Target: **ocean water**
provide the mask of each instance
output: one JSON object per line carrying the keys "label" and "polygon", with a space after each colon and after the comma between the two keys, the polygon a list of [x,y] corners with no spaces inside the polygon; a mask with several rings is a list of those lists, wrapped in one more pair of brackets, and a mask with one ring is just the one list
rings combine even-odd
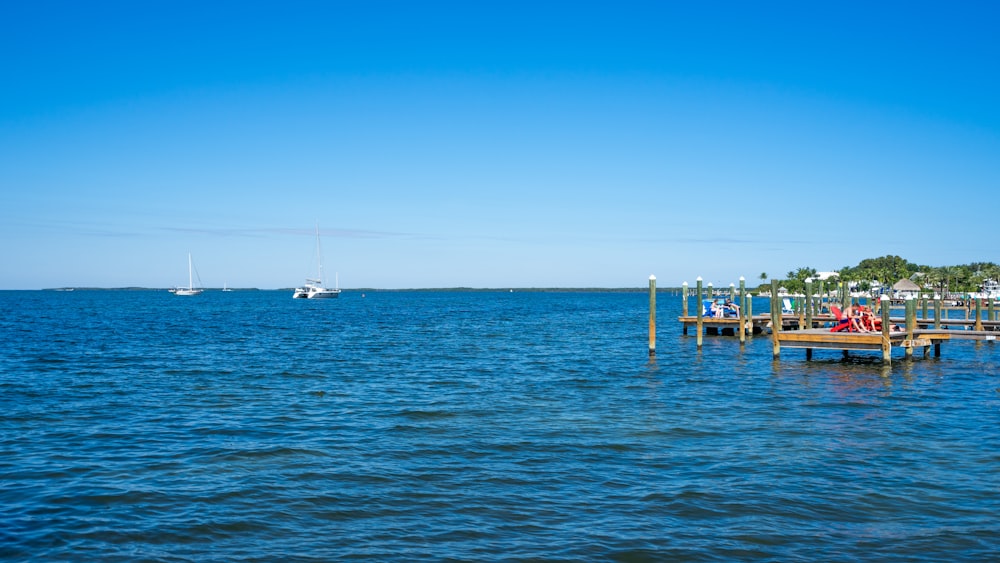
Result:
{"label": "ocean water", "polygon": [[679,297],[659,294],[657,357],[647,355],[648,299],[647,293],[347,292],[334,301],[293,300],[286,291],[209,292],[197,297],[176,297],[164,291],[0,292],[0,561],[673,561],[980,561],[1000,559],[1000,349],[995,342],[945,342],[940,358],[896,359],[886,367],[875,354],[818,351],[808,363],[802,350],[787,350],[774,362],[769,340],[757,336],[742,349],[734,337],[706,337],[701,352],[678,325]]}

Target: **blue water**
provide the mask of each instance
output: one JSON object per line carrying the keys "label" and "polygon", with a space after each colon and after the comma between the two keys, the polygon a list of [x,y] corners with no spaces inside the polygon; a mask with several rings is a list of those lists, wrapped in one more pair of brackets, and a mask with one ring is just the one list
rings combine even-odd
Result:
{"label": "blue water", "polygon": [[292,300],[289,292],[209,292],[197,297],[176,297],[164,291],[84,291],[0,293],[0,559],[7,561],[327,561],[331,560],[428,561],[664,561],[980,561],[1000,558],[1000,350],[994,342],[945,342],[941,357],[883,364],[877,354],[818,351],[808,363],[802,350],[785,349],[776,363],[767,338],[755,337],[743,350],[733,337],[706,337],[701,352],[676,322],[680,298],[659,295],[657,358],[647,358],[648,297],[646,293],[346,292],[337,301]]}

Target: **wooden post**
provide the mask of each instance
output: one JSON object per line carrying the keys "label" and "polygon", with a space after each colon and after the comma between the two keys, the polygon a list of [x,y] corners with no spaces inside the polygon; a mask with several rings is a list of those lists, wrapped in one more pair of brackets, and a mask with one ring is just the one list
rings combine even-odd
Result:
{"label": "wooden post", "polygon": [[656,280],[655,275],[650,275],[649,280],[649,356],[655,356],[656,338]]}
{"label": "wooden post", "polygon": [[911,343],[905,347],[905,356],[911,359],[913,352],[912,340],[914,339],[914,333],[916,326],[916,304],[911,295],[908,295],[905,302],[905,319],[907,335],[907,339]]}
{"label": "wooden post", "polygon": [[753,309],[752,294],[748,294],[746,297],[746,319],[748,320],[749,328],[749,332],[752,337],[754,327],[753,322]]}
{"label": "wooden post", "polygon": [[975,321],[974,330],[981,331],[983,330],[982,317],[982,298],[975,298]]}
{"label": "wooden post", "polygon": [[940,298],[934,298],[934,329],[940,329],[941,325],[942,299]]}
{"label": "wooden post", "polygon": [[688,284],[685,280],[682,285],[682,289],[681,293],[682,297],[682,316],[688,316]]}
{"label": "wooden post", "polygon": [[813,318],[814,308],[813,304],[812,281],[811,277],[805,280],[806,306],[806,324],[805,328],[809,329],[813,328]]}
{"label": "wooden post", "polygon": [[819,280],[818,287],[819,298],[817,304],[817,308],[816,310],[817,314],[822,314],[823,310],[825,295],[825,280]]}
{"label": "wooden post", "polygon": [[739,316],[739,336],[741,345],[745,344],[746,338],[746,316],[745,279],[742,275],[739,279],[740,286],[739,287],[739,301],[733,300],[738,303],[739,311],[738,318]]}
{"label": "wooden post", "polygon": [[925,295],[921,300],[921,312],[922,310],[921,316],[922,320],[926,321],[928,317],[928,300]]}
{"label": "wooden post", "polygon": [[883,361],[888,364],[891,364],[891,351],[890,328],[890,309],[888,301],[889,299],[887,295],[883,294],[880,298],[882,325],[882,351]]}
{"label": "wooden post", "polygon": [[730,289],[730,300],[734,303],[736,303],[736,296],[735,287],[734,283],[731,282],[729,287]]}
{"label": "wooden post", "polygon": [[992,298],[989,298],[988,303],[988,312],[987,317],[990,321],[995,319],[994,308],[994,301],[996,301]]}
{"label": "wooden post", "polygon": [[696,327],[697,325],[696,345],[698,350],[700,350],[702,346],[703,338],[704,304],[702,294],[702,278],[699,276],[696,281],[697,289],[697,303],[696,308],[697,316]]}
{"label": "wooden post", "polygon": [[771,279],[771,318],[772,330],[773,352],[773,357],[777,359],[780,355],[780,347],[779,336],[782,326],[782,308],[778,296],[778,281],[775,279]]}
{"label": "wooden post", "polygon": [[[712,282],[707,282],[705,302],[706,300],[708,303],[708,307],[706,311],[709,314],[708,318],[710,319],[714,317],[711,307],[715,304],[715,290]],[[706,334],[718,334],[718,328],[714,327],[708,327]]]}

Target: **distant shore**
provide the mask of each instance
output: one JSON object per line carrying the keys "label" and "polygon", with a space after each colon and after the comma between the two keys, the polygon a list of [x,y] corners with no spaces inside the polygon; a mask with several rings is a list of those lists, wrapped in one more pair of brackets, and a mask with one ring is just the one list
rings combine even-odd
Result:
{"label": "distant shore", "polygon": [[[485,293],[506,292],[569,292],[592,293],[648,293],[648,287],[638,287],[602,288],[597,287],[585,288],[546,288],[540,287],[518,288],[479,288],[461,287],[439,288],[400,288],[396,289],[378,288],[341,288],[344,293],[375,292],[481,292]],[[10,289],[2,291],[65,291],[69,290],[78,291],[165,291],[170,288],[131,287],[103,288],[99,287],[62,287],[58,288],[46,288],[38,290],[26,289]],[[293,291],[294,287],[269,289],[228,287],[230,291]],[[681,292],[681,288],[657,288],[657,293]],[[203,288],[207,291],[222,291],[218,288]]]}

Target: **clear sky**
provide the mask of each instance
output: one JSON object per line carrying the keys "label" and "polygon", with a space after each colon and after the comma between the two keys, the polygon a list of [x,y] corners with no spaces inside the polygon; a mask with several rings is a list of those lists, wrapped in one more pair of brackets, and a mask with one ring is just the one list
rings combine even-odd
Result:
{"label": "clear sky", "polygon": [[654,273],[661,287],[702,278],[719,286],[810,266],[823,272],[889,253],[934,266],[1000,260],[1000,32],[1000,4],[992,2],[465,2],[187,2],[183,1],[3,2],[0,17],[0,289],[186,285],[188,252],[205,287],[294,287],[315,269],[315,224],[322,232],[324,267],[344,287],[643,287]]}

